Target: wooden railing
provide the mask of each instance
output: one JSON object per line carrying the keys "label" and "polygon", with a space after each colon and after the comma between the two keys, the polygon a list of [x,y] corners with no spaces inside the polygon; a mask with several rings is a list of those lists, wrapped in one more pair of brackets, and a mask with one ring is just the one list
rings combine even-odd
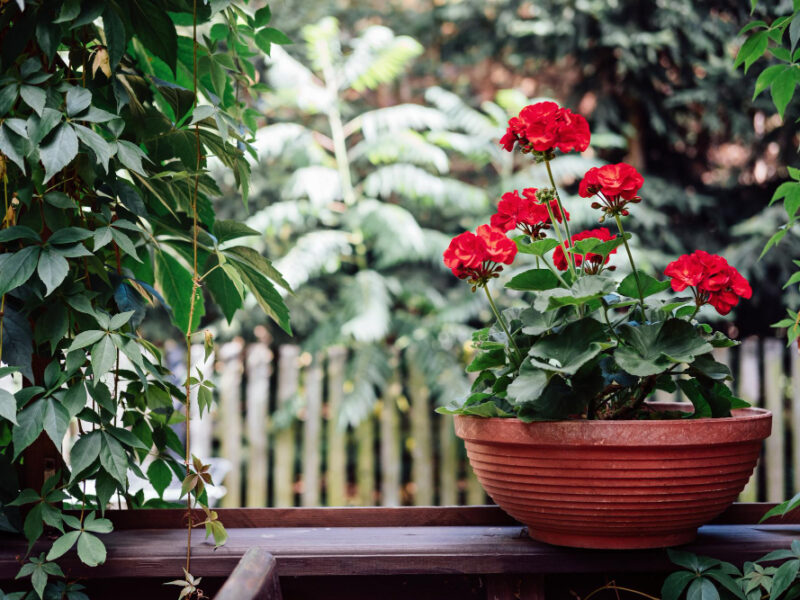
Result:
{"label": "wooden railing", "polygon": [[242,557],[233,571],[214,598],[214,600],[282,600],[282,594],[277,572],[277,564],[273,555],[261,548],[256,547],[248,550]]}

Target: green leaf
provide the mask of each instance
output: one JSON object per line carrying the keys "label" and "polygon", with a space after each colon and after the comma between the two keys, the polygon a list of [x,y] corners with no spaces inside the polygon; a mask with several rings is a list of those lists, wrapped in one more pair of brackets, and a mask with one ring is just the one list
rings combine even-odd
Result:
{"label": "green leaf", "polygon": [[283,330],[292,336],[289,318],[289,311],[280,295],[265,275],[248,265],[234,260],[234,266],[251,292],[255,297],[264,312],[280,326]]}
{"label": "green leaf", "polygon": [[777,600],[789,587],[796,580],[800,566],[800,560],[795,559],[784,563],[778,567],[777,571],[773,577],[772,586],[770,593],[770,600]]}
{"label": "green leaf", "polygon": [[529,360],[525,360],[522,365],[519,373],[512,383],[506,388],[508,400],[514,405],[518,405],[533,401],[539,398],[547,385],[548,381],[548,374],[543,370],[533,366]]}
{"label": "green leaf", "polygon": [[82,381],[80,381],[68,389],[63,399],[63,404],[71,418],[77,415],[86,405],[87,395],[85,386]]}
{"label": "green leaf", "polygon": [[28,246],[14,253],[9,253],[0,255],[0,296],[16,288],[29,280],[37,266],[40,252],[39,246]]}
{"label": "green leaf", "polygon": [[23,533],[31,546],[43,533],[43,521],[42,517],[43,509],[43,503],[38,503],[33,506],[28,513],[23,524]]}
{"label": "green leaf", "polygon": [[30,141],[34,146],[38,146],[41,141],[62,121],[62,112],[49,108],[44,108],[42,112],[41,116],[34,114],[29,117],[26,124],[27,133]]}
{"label": "green leaf", "polygon": [[112,71],[116,68],[123,56],[127,45],[127,37],[124,24],[120,17],[113,6],[107,5],[103,15],[103,29],[105,34],[109,56],[109,61]]}
{"label": "green leaf", "polygon": [[17,409],[17,405],[15,397],[11,393],[4,389],[0,389],[0,417],[5,419],[16,425],[18,424],[16,416]]}
{"label": "green leaf", "polygon": [[560,323],[562,319],[559,315],[559,311],[550,311],[540,312],[533,308],[527,308],[521,312],[519,317],[523,324],[522,333],[529,335],[539,335],[552,329]]}
{"label": "green leaf", "polygon": [[138,262],[142,262],[138,256],[134,245],[130,238],[119,230],[112,228],[111,232],[113,240],[122,251],[127,255],[131,257]]}
{"label": "green leaf", "polygon": [[109,371],[113,367],[116,360],[116,348],[108,335],[104,335],[92,348],[91,355],[92,372],[95,379],[99,379]]}
{"label": "green leaf", "polygon": [[87,229],[76,227],[66,227],[53,233],[48,240],[48,244],[55,245],[72,244],[92,237],[93,233]]}
{"label": "green leaf", "polygon": [[173,475],[171,470],[162,459],[157,459],[152,462],[147,471],[147,476],[159,497],[163,497],[164,490],[168,487],[172,480]]}
{"label": "green leaf", "polygon": [[19,85],[14,83],[0,86],[0,116],[4,116],[12,107],[16,101],[19,94]]}
{"label": "green leaf", "polygon": [[45,398],[45,409],[43,421],[43,428],[53,442],[57,449],[61,449],[62,444],[70,421],[70,416],[67,410],[59,401],[52,397]]}
{"label": "green leaf", "polygon": [[150,447],[146,445],[129,430],[118,427],[110,426],[112,427],[106,427],[106,431],[122,443],[130,448],[136,448],[145,450],[149,450]]}
{"label": "green leaf", "polygon": [[17,416],[18,425],[12,429],[12,440],[14,447],[14,461],[19,456],[21,452],[36,440],[44,428],[44,419],[46,407],[46,402],[42,399],[38,399],[27,405]]}
{"label": "green leaf", "polygon": [[67,91],[66,98],[66,109],[68,117],[74,117],[84,111],[90,106],[92,98],[92,94],[90,90],[82,87],[72,87]]}
{"label": "green leaf", "polygon": [[270,46],[272,43],[282,45],[292,43],[291,39],[287,37],[284,33],[274,28],[268,27],[257,32],[253,39],[255,43],[265,54],[270,55]]}
{"label": "green leaf", "polygon": [[[670,281],[659,281],[650,276],[643,273],[639,273],[639,278],[642,288],[642,297],[648,297],[668,289],[671,285]],[[634,274],[631,273],[625,277],[617,288],[617,292],[621,295],[631,298],[639,298],[639,294]]]}
{"label": "green leaf", "polygon": [[100,431],[96,430],[84,435],[80,436],[70,452],[70,456],[72,473],[71,483],[75,481],[78,476],[87,469],[96,461],[99,456],[102,440]]}
{"label": "green leaf", "polygon": [[147,159],[147,155],[136,145],[131,142],[124,140],[117,140],[117,156],[124,166],[130,170],[139,174],[144,175],[142,160]]}
{"label": "green leaf", "polygon": [[124,450],[118,441],[107,433],[103,432],[102,442],[99,454],[101,465],[114,479],[124,486],[127,480],[128,460]]}
{"label": "green leaf", "polygon": [[99,538],[87,532],[83,532],[78,540],[77,549],[80,560],[85,564],[91,567],[97,566],[105,562],[106,558],[106,548]]}
{"label": "green leaf", "polygon": [[523,242],[524,236],[520,236],[515,240],[519,253],[529,254],[541,257],[549,252],[559,245],[557,241],[551,238],[547,238],[527,244]]}
{"label": "green leaf", "polygon": [[6,243],[10,241],[23,240],[41,241],[40,235],[30,228],[25,226],[17,225],[0,230],[0,243]]}
{"label": "green leaf", "polygon": [[680,600],[680,596],[686,587],[696,576],[693,572],[685,571],[678,571],[668,576],[663,583],[661,590],[662,600]]}
{"label": "green leaf", "polygon": [[67,351],[68,353],[74,350],[86,347],[95,343],[107,334],[105,331],[97,330],[88,330],[80,333],[76,336]]}
{"label": "green leaf", "polygon": [[539,311],[552,310],[564,306],[585,304],[594,300],[598,300],[615,289],[615,281],[602,275],[594,275],[579,278],[570,289],[558,288],[537,294],[534,303],[534,308]]}
{"label": "green leaf", "polygon": [[546,336],[537,341],[529,350],[533,365],[548,370],[573,375],[586,363],[599,354],[604,348],[608,347],[608,335],[603,324],[591,318],[585,318],[571,323],[559,331]]}
{"label": "green leaf", "polygon": [[560,285],[558,278],[549,269],[531,269],[513,277],[506,285],[507,288],[525,291],[535,291],[548,290],[556,288]]}
{"label": "green leaf", "polygon": [[97,161],[103,168],[105,172],[108,172],[109,161],[113,154],[111,147],[105,139],[90,128],[74,123],[73,128],[78,138],[81,142],[95,153]]}
{"label": "green leaf", "polygon": [[777,75],[774,80],[771,87],[771,92],[773,101],[780,116],[783,118],[785,110],[794,95],[795,88],[798,78],[798,69],[793,67],[787,67],[784,71]]}
{"label": "green leaf", "polygon": [[41,116],[46,102],[47,94],[43,89],[30,85],[22,85],[20,88],[20,95],[26,104],[35,111],[35,113]]}
{"label": "green leaf", "polygon": [[38,262],[37,272],[46,289],[45,296],[50,295],[63,281],[69,272],[69,265],[66,259],[59,254],[49,249],[45,249],[40,254]]}
{"label": "green leaf", "polygon": [[166,300],[172,308],[172,321],[183,333],[188,333],[196,329],[204,312],[202,292],[198,289],[194,299],[195,303],[195,308],[192,314],[192,323],[189,323],[190,310],[193,286],[192,275],[179,261],[169,254],[159,250],[155,252],[155,272],[156,280]]}
{"label": "green leaf", "polygon": [[256,27],[262,27],[266,25],[270,22],[272,16],[270,7],[268,5],[257,10],[254,15],[254,21]]}
{"label": "green leaf", "polygon": [[745,73],[754,62],[763,55],[767,48],[769,40],[767,31],[760,31],[751,35],[740,48],[734,63],[734,68],[738,68],[743,62],[745,66]]}
{"label": "green leaf", "polygon": [[712,582],[706,578],[697,578],[691,583],[687,592],[686,600],[720,600],[719,594]]}
{"label": "green leaf", "polygon": [[96,533],[104,534],[109,533],[113,530],[113,525],[110,520],[103,518],[96,518],[94,510],[87,515],[83,526],[84,530]]}
{"label": "green leaf", "polygon": [[39,149],[39,153],[42,163],[45,167],[45,175],[43,183],[47,183],[50,179],[70,163],[78,153],[78,139],[72,127],[66,123],[62,123],[56,128],[51,140],[46,145],[42,145]]}
{"label": "green leaf", "polygon": [[[220,244],[238,238],[253,236],[262,236],[261,232],[256,231],[244,223],[232,220],[215,220],[213,227],[213,233]],[[242,260],[247,260],[246,256],[242,256]]]}
{"label": "green leaf", "polygon": [[256,251],[251,248],[243,246],[236,246],[223,251],[226,257],[249,266],[257,272],[262,274],[291,293],[291,288],[277,269],[275,269],[271,262]]}
{"label": "green leaf", "polygon": [[785,65],[773,65],[764,69],[759,76],[754,87],[753,101],[766,89],[771,86],[778,74],[787,68]]}
{"label": "green leaf", "polygon": [[54,560],[59,558],[71,549],[82,533],[79,531],[69,531],[55,541],[47,555],[47,560]]}
{"label": "green leaf", "polygon": [[133,30],[146,48],[156,56],[164,61],[174,74],[176,73],[177,51],[177,33],[172,20],[166,11],[148,0],[138,0],[130,4],[130,14]]}
{"label": "green leaf", "polygon": [[644,377],[660,373],[676,363],[691,362],[698,356],[712,351],[713,347],[704,339],[689,322],[673,318],[664,322],[635,326],[626,323],[620,327],[620,336],[625,343],[617,347],[615,354],[615,360],[622,369],[633,375]]}
{"label": "green leaf", "polygon": [[0,127],[0,150],[13,162],[19,167],[23,174],[27,173],[23,155],[26,154],[24,141],[9,127],[7,123],[3,123]]}

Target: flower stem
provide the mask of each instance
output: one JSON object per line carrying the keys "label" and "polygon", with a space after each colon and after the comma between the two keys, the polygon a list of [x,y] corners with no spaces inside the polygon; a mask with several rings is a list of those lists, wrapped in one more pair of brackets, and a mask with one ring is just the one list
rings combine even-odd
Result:
{"label": "flower stem", "polygon": [[[557,269],[555,269],[542,255],[541,260],[544,264],[557,278],[563,287],[567,289],[570,287],[566,282],[561,276]],[[537,257],[537,262],[538,264],[539,257]]]}
{"label": "flower stem", "polygon": [[628,244],[625,233],[620,216],[615,214],[615,220],[619,231],[622,237],[625,248],[629,259],[636,284],[639,297],[642,314],[643,320],[645,316],[645,309],[643,291],[636,266],[635,265],[632,253]]}
{"label": "flower stem", "polygon": [[[549,160],[545,160],[545,164],[551,186],[553,190],[555,198],[557,202],[564,226],[566,234],[566,239],[571,242],[571,234],[567,217],[562,204],[551,168]],[[566,249],[564,249],[573,274],[577,280],[577,275],[574,262],[574,255],[566,253]],[[547,207],[555,228],[556,225],[548,202]]]}
{"label": "flower stem", "polygon": [[485,291],[487,297],[491,308],[498,322],[508,338],[516,353],[518,360],[518,367],[524,359],[523,355],[516,342],[511,335],[507,325],[504,319],[498,309],[493,299],[488,287],[488,283],[482,286]]}

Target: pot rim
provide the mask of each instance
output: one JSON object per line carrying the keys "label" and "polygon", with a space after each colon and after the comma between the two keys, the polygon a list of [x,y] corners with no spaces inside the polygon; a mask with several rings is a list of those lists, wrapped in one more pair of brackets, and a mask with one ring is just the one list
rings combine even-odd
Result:
{"label": "pot rim", "polygon": [[[653,420],[618,420],[612,421],[577,419],[572,420],[524,422],[515,417],[510,418],[494,417],[488,418],[469,415],[454,415],[456,434],[464,440],[484,443],[555,446],[583,445],[604,446],[684,446],[759,441],[768,437],[771,431],[772,412],[757,406],[733,410],[731,417],[687,419]],[[682,410],[692,406],[687,403],[666,402],[650,404],[655,408],[662,410]]]}

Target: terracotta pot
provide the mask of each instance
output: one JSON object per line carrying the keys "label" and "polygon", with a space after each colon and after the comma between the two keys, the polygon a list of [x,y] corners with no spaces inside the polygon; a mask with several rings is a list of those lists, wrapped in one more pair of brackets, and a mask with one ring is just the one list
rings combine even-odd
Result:
{"label": "terracotta pot", "polygon": [[[584,420],[525,423],[517,419],[485,418],[456,415],[455,433],[465,441],[470,463],[484,489],[503,510],[527,526],[531,538],[557,545],[588,548],[625,549],[664,547],[688,543],[695,538],[697,528],[717,516],[734,501],[753,473],[764,439],[771,433],[771,413],[759,408],[733,410],[733,417],[716,419],[627,421],[588,421]],[[661,409],[685,409],[685,405],[663,403]]]}

